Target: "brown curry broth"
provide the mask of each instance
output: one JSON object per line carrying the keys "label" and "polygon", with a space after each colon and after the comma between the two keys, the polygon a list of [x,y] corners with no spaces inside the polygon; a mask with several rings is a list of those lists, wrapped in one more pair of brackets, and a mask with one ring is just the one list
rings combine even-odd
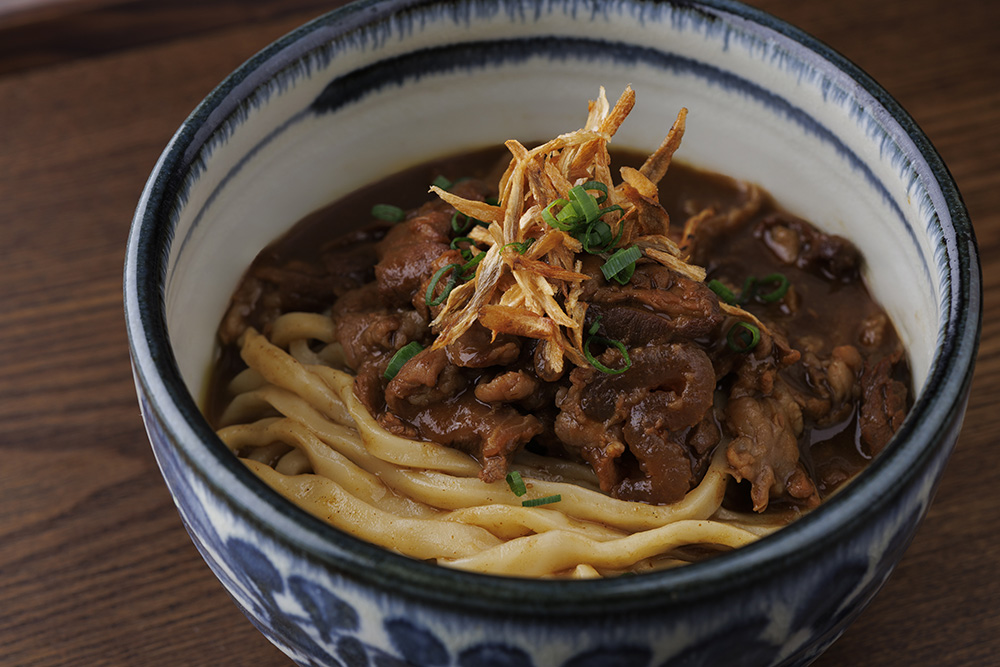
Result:
{"label": "brown curry broth", "polygon": [[[778,271],[785,274],[805,305],[793,315],[779,303],[767,305],[753,304],[747,308],[767,321],[780,322],[787,332],[793,349],[803,336],[818,336],[828,343],[825,352],[839,344],[857,344],[863,319],[881,312],[860,280],[847,283],[830,281],[780,262],[753,234],[754,221],[780,210],[767,195],[760,211],[740,230],[715,244],[712,260],[706,268],[709,276],[740,286],[746,276],[764,276]],[[492,147],[430,162],[406,170],[359,189],[331,205],[305,217],[255,259],[254,267],[265,261],[279,266],[292,259],[320,265],[321,250],[332,240],[371,221],[371,206],[386,202],[408,211],[429,200],[428,187],[439,175],[452,180],[471,176],[492,183],[497,182],[509,157],[504,149]],[[864,467],[870,459],[860,445],[856,408],[845,421],[820,429],[806,424],[806,431],[800,439],[803,462],[824,497]],[[679,233],[684,220],[695,211],[711,205],[724,210],[739,200],[740,188],[732,179],[674,162],[660,185],[660,201],[674,222],[672,233]],[[222,350],[211,375],[205,404],[208,420],[215,425],[227,401],[225,386],[244,367],[234,346]],[[634,151],[612,150],[612,165],[640,166],[645,155]],[[880,349],[872,357],[878,359],[900,345],[890,323]],[[742,492],[727,499],[727,505],[743,505]],[[771,511],[780,511],[781,502],[774,503]],[[896,366],[908,374],[904,361]],[[903,377],[904,384],[910,387],[909,377]],[[792,382],[805,380],[791,377]]]}

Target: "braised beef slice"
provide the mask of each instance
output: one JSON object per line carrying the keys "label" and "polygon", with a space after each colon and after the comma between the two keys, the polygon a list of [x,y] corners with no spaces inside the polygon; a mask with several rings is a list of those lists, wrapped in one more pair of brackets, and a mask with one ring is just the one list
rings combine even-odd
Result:
{"label": "braised beef slice", "polygon": [[475,397],[485,403],[514,403],[523,401],[539,390],[539,381],[530,374],[524,371],[519,370],[501,373],[492,379],[480,382],[475,388]]}
{"label": "braised beef slice", "polygon": [[723,424],[732,439],[727,448],[727,460],[737,479],[751,481],[751,496],[754,511],[763,511],[771,500],[777,498],[792,498],[808,506],[819,504],[819,492],[802,463],[799,444],[805,425],[802,407],[803,397],[789,385],[780,371],[799,355],[783,349],[780,337],[764,334],[752,352],[737,355]]}
{"label": "braised beef slice", "polygon": [[893,367],[891,359],[884,358],[876,364],[866,364],[861,378],[862,398],[859,420],[860,424],[861,440],[868,454],[872,456],[880,452],[899,428],[904,418],[907,405],[907,390],[906,385],[892,377]]}
{"label": "braised beef slice", "polygon": [[265,334],[275,319],[283,313],[293,311],[319,312],[338,296],[334,284],[322,269],[302,262],[293,261],[281,266],[266,264],[254,267],[241,284],[232,299],[219,331],[220,340],[224,343],[233,343],[250,325]]}
{"label": "braised beef slice", "polygon": [[249,326],[266,333],[274,320],[281,314],[294,311],[321,312],[340,296],[374,279],[375,243],[385,235],[386,227],[376,224],[351,233],[326,245],[315,262],[296,259],[287,261],[280,260],[267,251],[252,265],[234,295],[219,331],[221,341],[225,344],[234,343]]}
{"label": "braised beef slice", "polygon": [[763,218],[757,225],[754,232],[783,264],[793,265],[835,281],[845,282],[856,280],[861,262],[861,255],[853,244],[840,236],[824,233],[801,219],[782,213],[773,213]]}
{"label": "braised beef slice", "polygon": [[429,332],[427,321],[413,310],[390,309],[379,304],[375,284],[371,283],[359,289],[350,292],[337,301],[332,312],[338,341],[344,349],[345,358],[349,366],[357,372],[364,364],[381,363],[383,368],[395,351],[412,341],[425,341]]}
{"label": "braised beef slice", "polygon": [[836,346],[829,352],[824,352],[825,345],[815,345],[812,336],[799,340],[802,351],[801,364],[784,372],[784,376],[804,414],[817,428],[824,428],[850,418],[854,411],[860,392],[860,376],[864,360],[855,346],[847,345]]}
{"label": "braised beef slice", "polygon": [[727,459],[738,480],[743,479],[751,481],[751,495],[754,510],[759,512],[765,510],[770,500],[790,497],[810,507],[819,504],[819,494],[814,483],[800,461],[799,438],[803,428],[802,414],[797,402],[779,378],[770,396],[741,395],[730,398],[726,406],[725,424],[732,437],[727,450]]}
{"label": "braised beef slice", "polygon": [[511,405],[480,402],[472,391],[466,391],[469,383],[461,368],[450,363],[444,349],[426,349],[407,362],[387,385],[385,393],[386,404],[390,410],[415,428],[420,437],[468,452],[482,463],[481,480],[492,482],[505,478],[512,457],[520,448],[543,430],[542,423],[534,416],[522,414]]}
{"label": "braised beef slice", "polygon": [[602,335],[622,342],[628,347],[679,341],[692,341],[712,334],[723,320],[716,294],[703,283],[696,282],[658,264],[647,262],[639,262],[631,279],[626,285],[604,280],[602,275],[593,275],[583,295],[589,302],[587,317],[588,325],[600,318]]}
{"label": "braised beef slice", "polygon": [[521,352],[520,340],[515,336],[507,334],[498,334],[493,338],[494,334],[476,321],[453,343],[447,346],[446,350],[449,361],[458,366],[469,368],[484,368],[492,366],[509,366],[519,359]]}

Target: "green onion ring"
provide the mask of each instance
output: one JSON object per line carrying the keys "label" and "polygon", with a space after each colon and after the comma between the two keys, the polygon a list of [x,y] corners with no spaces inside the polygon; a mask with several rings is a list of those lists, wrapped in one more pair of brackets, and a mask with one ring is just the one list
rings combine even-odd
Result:
{"label": "green onion ring", "polygon": [[532,507],[559,502],[561,501],[561,493],[548,496],[522,501],[522,507]]}
{"label": "green onion ring", "polygon": [[423,347],[416,340],[411,342],[397,350],[389,362],[384,373],[384,379],[391,380],[397,375],[399,371],[410,359],[423,350]]}
{"label": "green onion ring", "polygon": [[[455,211],[451,219],[451,227],[454,232],[460,234],[464,232],[472,226],[471,219],[467,216],[459,211]],[[464,219],[464,223],[459,227],[459,216]]]}
{"label": "green onion ring", "polygon": [[587,223],[591,223],[597,220],[601,214],[597,201],[581,186],[573,186],[569,192],[569,198],[579,215],[582,216]]}
{"label": "green onion ring", "polygon": [[602,204],[608,199],[608,188],[603,182],[592,180],[584,183],[579,187],[587,191],[596,190],[601,192],[602,194],[600,198],[595,198],[597,204]]}
{"label": "green onion ring", "polygon": [[[469,260],[473,258],[473,250],[476,249],[475,241],[469,237],[461,236],[453,238],[450,244],[450,248],[454,250],[458,250],[465,260]],[[468,243],[470,247],[468,248],[459,248],[458,243]]]}
{"label": "green onion ring", "polygon": [[[625,346],[622,342],[591,334],[587,339],[583,347],[584,355],[588,362],[601,372],[610,375],[615,375],[623,373],[631,367],[632,363]],[[590,346],[592,342],[616,347],[624,357],[625,365],[622,369],[613,369],[606,366],[596,359],[590,351]],[[594,324],[590,329],[594,330]]]}
{"label": "green onion ring", "polygon": [[756,285],[769,285],[777,282],[777,287],[770,292],[761,294],[758,289],[757,297],[762,301],[766,303],[770,303],[775,302],[783,298],[789,289],[790,283],[786,276],[780,273],[773,273],[758,280]]}
{"label": "green onion ring", "polygon": [[568,200],[560,198],[553,201],[546,206],[542,211],[541,216],[546,223],[551,227],[563,231],[569,231],[573,226],[565,224],[556,219],[556,214],[552,212],[555,207],[560,207],[560,212],[571,204]]}
{"label": "green onion ring", "polygon": [[480,252],[474,256],[465,264],[461,268],[460,274],[461,280],[466,281],[470,280],[474,275],[474,270],[471,275],[467,273],[476,267],[482,260],[485,256],[487,252]]}
{"label": "green onion ring", "polygon": [[524,495],[527,491],[526,486],[521,475],[518,471],[514,470],[507,473],[506,480],[512,492],[519,497]]}
{"label": "green onion ring", "polygon": [[[760,340],[761,332],[755,325],[743,321],[739,321],[730,329],[727,335],[727,345],[733,352],[745,353],[749,352],[756,347]],[[746,334],[750,334],[750,340],[746,341]]]}
{"label": "green onion ring", "polygon": [[728,304],[735,304],[737,300],[735,293],[719,280],[713,279],[706,284],[721,300]]}
{"label": "green onion ring", "polygon": [[746,304],[753,299],[756,291],[756,286],[757,282],[756,278],[752,276],[748,276],[745,280],[742,287],[740,295],[738,299],[738,304],[742,305]]}
{"label": "green onion ring", "polygon": [[[440,268],[432,277],[425,294],[425,304],[429,306],[437,306],[443,303],[457,283],[459,274],[462,269],[462,265],[456,263],[452,263]],[[451,270],[452,274],[442,293],[436,299],[433,295],[434,291],[445,272]]]}
{"label": "green onion ring", "polygon": [[[633,272],[635,263],[641,256],[643,252],[636,246],[620,249],[610,256],[606,262],[601,266],[601,270],[607,280],[609,280],[630,266]],[[631,272],[627,276],[631,278]]]}
{"label": "green onion ring", "polygon": [[[595,220],[581,233],[579,239],[582,244],[583,250],[589,254],[601,254],[614,240],[610,226],[605,222],[601,220]],[[601,244],[600,248],[594,249],[590,246],[592,235],[597,233],[597,242]]]}
{"label": "green onion ring", "polygon": [[405,211],[400,207],[388,204],[375,204],[371,210],[372,217],[384,221],[396,223],[402,221],[405,217]]}

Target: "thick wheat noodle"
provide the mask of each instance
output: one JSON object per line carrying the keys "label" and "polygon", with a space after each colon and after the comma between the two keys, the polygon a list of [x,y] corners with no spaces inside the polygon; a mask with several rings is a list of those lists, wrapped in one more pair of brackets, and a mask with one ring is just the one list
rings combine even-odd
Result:
{"label": "thick wheat noodle", "polygon": [[248,366],[255,369],[270,383],[294,390],[312,405],[340,423],[350,423],[352,420],[343,403],[334,391],[324,383],[313,381],[311,373],[297,361],[278,347],[269,343],[265,337],[251,328],[244,333],[241,345],[241,356]]}
{"label": "thick wheat noodle", "polygon": [[249,468],[275,490],[313,515],[342,530],[370,542],[415,558],[434,559],[467,557],[497,545],[501,541],[483,528],[450,521],[405,517],[383,511],[356,498],[333,481],[317,475],[300,475],[292,477],[279,474],[270,467],[255,461],[245,461]]}
{"label": "thick wheat noodle", "polygon": [[292,341],[299,340],[307,342],[314,339],[328,344],[335,339],[335,328],[331,318],[323,314],[300,312],[293,312],[281,315],[274,321],[268,334],[269,340],[274,344],[281,347],[285,347]]}
{"label": "thick wheat noodle", "polygon": [[251,391],[260,387],[264,386],[268,383],[259,372],[252,368],[246,368],[238,373],[231,379],[226,388],[231,395],[237,396],[243,393]]}
{"label": "thick wheat noodle", "polygon": [[[531,498],[559,494],[560,502],[536,508],[525,508],[504,482],[485,484],[477,478],[479,464],[466,454],[432,443],[413,442],[384,431],[353,396],[353,376],[329,367],[304,364],[251,329],[244,337],[242,354],[251,369],[238,384],[248,390],[236,396],[224,414],[229,424],[218,433],[234,453],[265,446],[263,459],[279,457],[274,467],[248,457],[245,464],[279,493],[312,514],[345,531],[411,557],[434,560],[446,566],[500,574],[589,578],[606,573],[651,567],[650,558],[662,567],[674,548],[694,543],[736,547],[768,531],[766,526],[748,525],[733,516],[735,526],[710,519],[720,508],[727,478],[720,450],[701,483],[676,505],[660,506],[616,500],[594,489],[593,472],[581,464],[564,462],[551,475],[578,483],[538,478],[550,460],[529,453],[514,463],[524,476]],[[282,327],[310,338],[314,331],[329,341],[320,318],[289,318]],[[281,336],[287,347],[310,360],[323,355],[308,347],[308,340]],[[274,468],[300,472],[305,458],[312,473],[283,474]],[[441,454],[451,462],[428,469]]]}
{"label": "thick wheat noodle", "polygon": [[219,431],[219,436],[232,451],[237,452],[247,447],[259,446],[277,439],[303,453],[315,473],[338,484],[354,496],[380,509],[411,517],[428,517],[442,514],[439,510],[392,492],[378,476],[358,465],[331,445],[330,439],[322,439],[299,422],[285,418],[263,419],[255,423],[228,427]]}
{"label": "thick wheat noodle", "polygon": [[507,541],[475,555],[449,561],[445,564],[458,568],[501,574],[527,576],[541,576],[570,569],[583,562],[599,569],[623,570],[632,564],[663,553],[676,547],[694,544],[712,544],[737,548],[757,539],[752,533],[715,521],[682,520],[661,527],[606,541],[596,541],[578,533],[561,530],[553,530]]}
{"label": "thick wheat noodle", "polygon": [[629,533],[600,524],[576,520],[558,510],[541,507],[528,508],[521,506],[499,505],[487,505],[454,510],[448,514],[447,519],[484,527],[502,539],[511,539],[552,530],[563,530],[579,533],[600,541],[621,538]]}

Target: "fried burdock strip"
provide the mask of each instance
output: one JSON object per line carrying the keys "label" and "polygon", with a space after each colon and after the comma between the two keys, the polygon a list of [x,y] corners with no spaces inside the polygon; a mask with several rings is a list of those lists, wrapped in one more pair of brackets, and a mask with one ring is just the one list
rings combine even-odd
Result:
{"label": "fried burdock strip", "polygon": [[[462,198],[433,185],[431,190],[460,212],[489,224],[473,231],[476,242],[489,248],[470,281],[454,288],[430,326],[439,334],[433,346],[439,348],[454,342],[476,321],[496,334],[507,333],[537,339],[547,367],[561,373],[565,359],[579,366],[589,365],[584,352],[584,323],[588,305],[580,299],[584,283],[592,278],[580,270],[581,239],[548,224],[542,214],[551,205],[567,199],[572,187],[596,180],[608,189],[601,218],[619,241],[607,254],[619,248],[638,247],[644,257],[693,280],[704,282],[705,269],[687,262],[686,250],[669,238],[670,217],[659,202],[658,184],[667,172],[685,131],[687,110],[682,108],[663,142],[638,169],[621,167],[619,185],[613,184],[608,143],[633,109],[636,97],[630,86],[611,107],[602,87],[597,100],[590,102],[585,126],[529,149],[514,139],[504,142],[512,157],[499,183],[500,198],[497,206]],[[762,325],[756,318],[741,309],[725,308],[730,315]],[[693,232],[700,219],[687,221],[685,232]]]}

